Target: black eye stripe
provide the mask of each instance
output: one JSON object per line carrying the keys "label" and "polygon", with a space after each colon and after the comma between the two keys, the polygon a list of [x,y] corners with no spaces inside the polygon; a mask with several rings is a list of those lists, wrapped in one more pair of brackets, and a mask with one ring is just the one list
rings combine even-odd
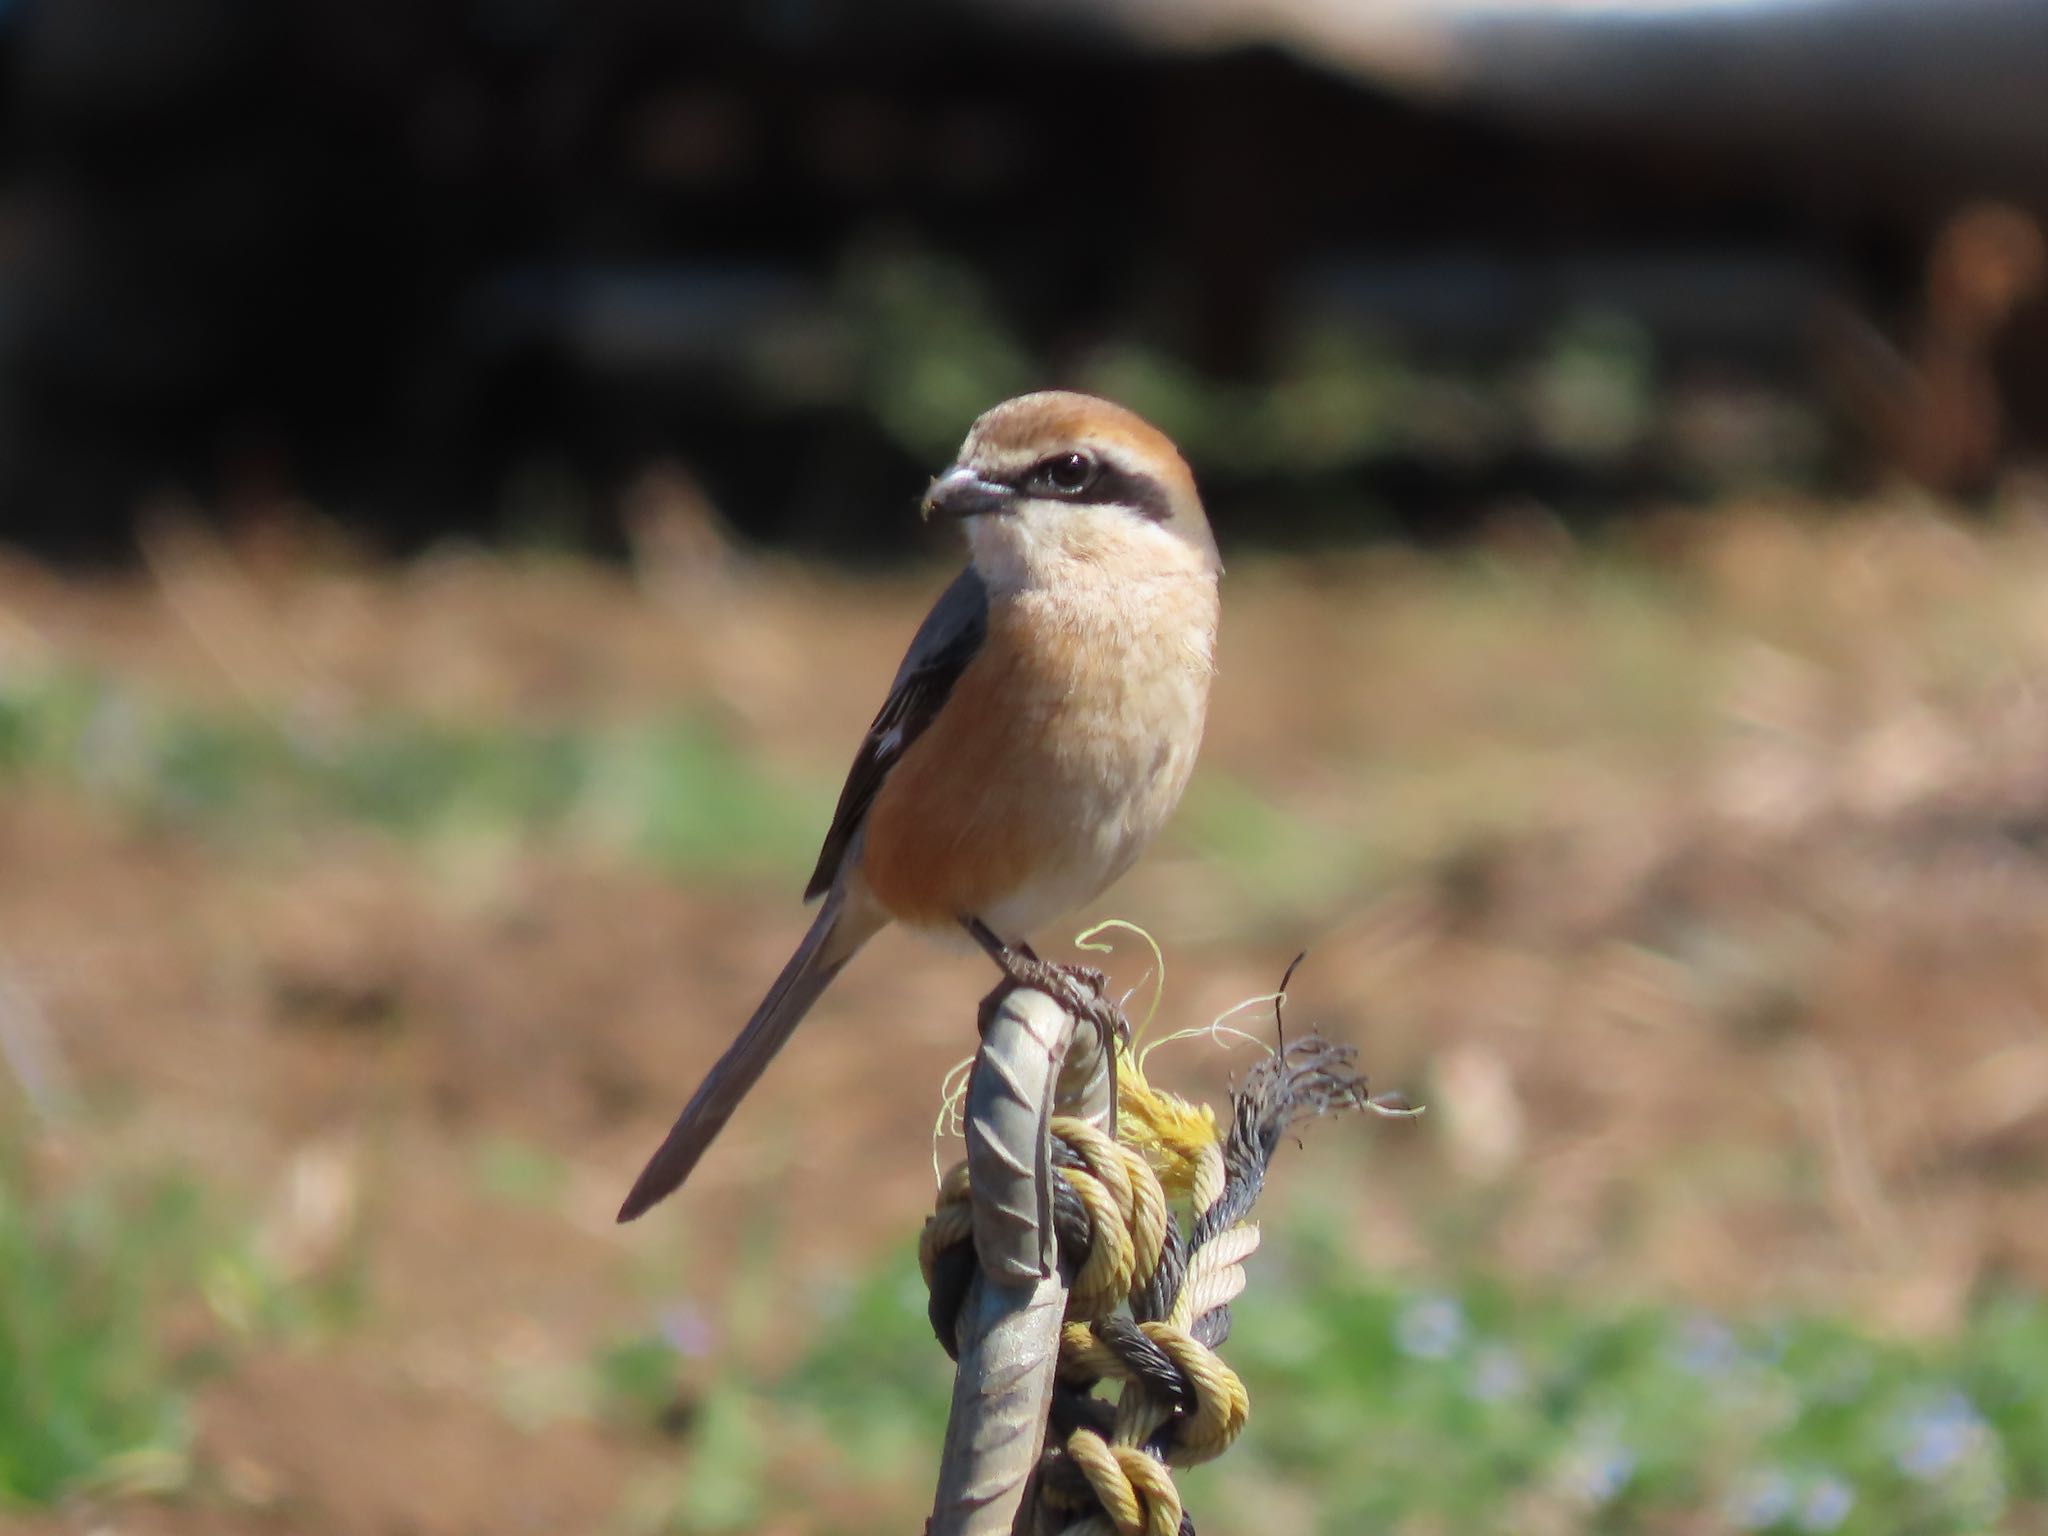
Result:
{"label": "black eye stripe", "polygon": [[1060,493],[1036,480],[1036,473],[1041,466],[1035,465],[1013,477],[1010,483],[1029,494],[1081,504],[1117,505],[1126,506],[1150,520],[1164,522],[1171,516],[1170,503],[1163,484],[1150,475],[1124,469],[1106,459],[1097,458],[1094,476],[1079,493]]}
{"label": "black eye stripe", "polygon": [[1153,521],[1165,521],[1170,515],[1170,506],[1164,487],[1150,475],[1125,470],[1104,461],[1094,482],[1078,500],[1089,503],[1124,505]]}

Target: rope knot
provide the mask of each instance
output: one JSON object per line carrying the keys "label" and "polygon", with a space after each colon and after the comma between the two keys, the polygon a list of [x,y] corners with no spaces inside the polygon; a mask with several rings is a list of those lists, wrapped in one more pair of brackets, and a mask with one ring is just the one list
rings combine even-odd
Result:
{"label": "rope knot", "polygon": [[1086,1485],[1117,1536],[1177,1536],[1183,1522],[1183,1505],[1167,1467],[1135,1447],[1111,1444],[1093,1430],[1078,1429],[1065,1442],[1065,1454],[1086,1479]]}
{"label": "rope knot", "polygon": [[[1071,1276],[1042,1490],[1048,1506],[1073,1517],[1068,1530],[1114,1531],[1117,1536],[1176,1536],[1186,1521],[1169,1469],[1208,1461],[1226,1450],[1249,1420],[1249,1398],[1243,1383],[1215,1351],[1229,1333],[1229,1306],[1244,1289],[1243,1263],[1258,1246],[1258,1228],[1247,1219],[1282,1133],[1301,1117],[1366,1103],[1364,1081],[1351,1069],[1352,1051],[1309,1036],[1255,1065],[1234,1100],[1227,1130],[1206,1110],[1151,1088],[1128,1054],[1119,1064],[1122,1112],[1117,1140],[1086,1121],[1056,1116],[1051,1123],[1054,1226],[1063,1270]],[[964,1161],[946,1174],[919,1246],[936,1333],[954,1355],[956,1319],[973,1271],[970,1180]],[[1113,1405],[1092,1395],[1103,1381],[1121,1388]]]}

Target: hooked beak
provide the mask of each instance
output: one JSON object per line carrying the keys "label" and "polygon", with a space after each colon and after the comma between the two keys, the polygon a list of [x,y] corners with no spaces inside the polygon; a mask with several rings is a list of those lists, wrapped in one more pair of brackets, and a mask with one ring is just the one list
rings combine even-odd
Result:
{"label": "hooked beak", "polygon": [[926,519],[935,515],[950,519],[962,519],[978,515],[1004,513],[1012,509],[1017,493],[1009,486],[983,480],[966,467],[955,467],[937,478],[929,488],[921,507]]}

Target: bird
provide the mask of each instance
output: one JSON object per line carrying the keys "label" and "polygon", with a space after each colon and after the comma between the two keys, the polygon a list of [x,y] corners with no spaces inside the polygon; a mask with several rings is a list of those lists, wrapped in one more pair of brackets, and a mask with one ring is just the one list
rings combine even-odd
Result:
{"label": "bird", "polygon": [[1180,802],[1201,745],[1214,667],[1222,563],[1190,469],[1170,439],[1131,410],[1103,399],[1055,389],[1022,395],[992,407],[972,423],[953,463],[928,485],[921,512],[963,528],[970,559],[919,626],[847,775],[804,898],[821,902],[810,928],[739,1035],[706,1076],[626,1196],[617,1220],[632,1221],[679,1187],[804,1016],[861,947],[891,922],[940,940],[971,938],[1018,984],[1054,989],[1087,972],[1042,963],[1028,945],[1031,934],[1095,898],[1134,863]]}

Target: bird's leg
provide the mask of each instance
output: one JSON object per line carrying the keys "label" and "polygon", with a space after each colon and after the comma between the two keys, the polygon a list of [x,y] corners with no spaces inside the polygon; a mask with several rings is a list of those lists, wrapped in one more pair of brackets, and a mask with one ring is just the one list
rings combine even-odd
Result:
{"label": "bird's leg", "polygon": [[1007,944],[976,916],[962,916],[961,925],[1014,985],[1044,992],[1066,1007],[1076,1019],[1094,1026],[1104,1052],[1110,1074],[1111,1130],[1115,1125],[1117,1052],[1129,1043],[1132,1028],[1119,1006],[1106,995],[1106,976],[1102,971],[1089,967],[1048,962],[1037,956],[1026,943]]}
{"label": "bird's leg", "polygon": [[1106,975],[1099,970],[1084,966],[1046,962],[1025,943],[1008,944],[976,917],[962,917],[962,926],[1013,984],[1042,991],[1071,1008],[1078,1015],[1094,1022],[1099,1013],[1115,1020],[1114,1035],[1119,1039],[1128,1034],[1128,1027],[1116,1005],[1105,998]]}
{"label": "bird's leg", "polygon": [[962,926],[1014,984],[1047,992],[1090,1020],[1099,1011],[1108,1011],[1117,1021],[1115,1036],[1121,1041],[1127,1039],[1130,1027],[1118,1008],[1104,998],[1107,976],[1099,969],[1078,964],[1043,961],[1027,942],[1007,943],[975,916],[962,917]]}

